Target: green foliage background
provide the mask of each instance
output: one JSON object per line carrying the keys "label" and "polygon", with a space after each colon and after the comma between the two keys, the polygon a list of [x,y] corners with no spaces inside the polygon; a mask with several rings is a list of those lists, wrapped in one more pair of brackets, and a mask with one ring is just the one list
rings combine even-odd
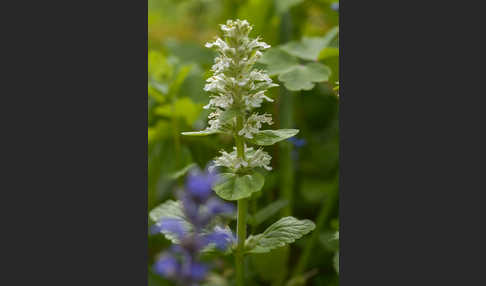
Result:
{"label": "green foliage background", "polygon": [[[338,240],[334,237],[339,228],[337,199],[339,162],[338,96],[335,88],[339,73],[339,55],[337,30],[339,13],[331,8],[333,0],[149,0],[148,22],[149,48],[148,63],[149,105],[148,154],[149,158],[148,179],[148,210],[173,197],[174,190],[183,182],[182,171],[193,163],[203,167],[223,148],[230,149],[233,140],[222,135],[195,137],[180,136],[180,132],[205,129],[208,112],[201,107],[209,101],[203,87],[216,54],[203,46],[218,34],[219,24],[234,18],[247,19],[254,27],[251,37],[259,36],[273,47],[265,55],[261,64],[282,87],[271,89],[270,95],[278,103],[266,106],[276,122],[272,129],[285,128],[296,128],[301,130],[297,137],[305,139],[307,144],[297,149],[286,141],[264,149],[272,154],[273,171],[266,174],[263,190],[251,201],[249,234],[261,232],[283,214],[290,214],[301,219],[307,218],[316,222],[316,230],[288,248],[280,248],[265,254],[256,254],[247,260],[248,274],[252,285],[338,285],[337,260]],[[171,243],[159,235],[149,237],[149,286],[173,285],[151,272],[150,268],[157,254]],[[219,258],[208,285],[232,285],[232,260]],[[316,62],[325,65],[326,71],[315,69]],[[291,160],[287,160],[286,154],[291,154]]]}

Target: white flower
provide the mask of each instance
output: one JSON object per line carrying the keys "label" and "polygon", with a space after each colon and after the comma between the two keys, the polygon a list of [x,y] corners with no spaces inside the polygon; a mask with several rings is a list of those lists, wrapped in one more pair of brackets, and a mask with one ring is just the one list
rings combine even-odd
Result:
{"label": "white flower", "polygon": [[243,99],[245,103],[247,110],[249,110],[253,108],[256,108],[261,107],[261,103],[262,103],[264,99],[269,102],[273,102],[273,99],[270,98],[264,95],[264,91],[263,90],[254,94],[250,94],[243,96]]}
{"label": "white flower", "polygon": [[264,114],[260,115],[257,113],[253,113],[246,121],[243,127],[238,133],[238,135],[243,136],[250,139],[253,138],[253,134],[257,133],[262,126],[263,123],[269,124],[269,125],[273,124],[272,118],[270,114]]}
{"label": "white flower", "polygon": [[229,168],[236,171],[243,168],[254,168],[259,167],[263,168],[267,170],[273,169],[269,166],[271,161],[271,156],[260,148],[255,150],[251,147],[247,147],[245,144],[244,148],[245,152],[245,159],[240,158],[237,156],[236,147],[233,148],[233,152],[229,153],[223,150],[220,151],[221,155],[214,160],[214,165]]}

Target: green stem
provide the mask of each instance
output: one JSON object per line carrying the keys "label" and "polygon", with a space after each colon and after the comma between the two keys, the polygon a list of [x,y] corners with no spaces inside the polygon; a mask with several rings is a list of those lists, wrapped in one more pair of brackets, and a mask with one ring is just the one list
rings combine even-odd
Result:
{"label": "green stem", "polygon": [[248,204],[248,199],[244,199],[238,200],[237,204],[237,248],[235,254],[236,278],[237,283],[235,284],[238,286],[245,286],[244,279],[244,245],[246,237],[246,220]]}
{"label": "green stem", "polygon": [[[235,252],[236,283],[237,286],[244,286],[244,245],[246,238],[246,221],[248,209],[248,198],[244,198],[237,201],[237,248]],[[245,158],[244,141],[239,135],[235,135],[235,143],[237,151],[237,156],[243,159]],[[237,130],[241,129],[243,123],[243,119],[241,117],[237,117]]]}

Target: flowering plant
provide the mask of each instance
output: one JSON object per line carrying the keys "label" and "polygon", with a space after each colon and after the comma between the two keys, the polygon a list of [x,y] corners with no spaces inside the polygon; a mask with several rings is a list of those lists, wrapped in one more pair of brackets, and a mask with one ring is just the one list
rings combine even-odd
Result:
{"label": "flowering plant", "polygon": [[[213,42],[207,43],[205,47],[217,49],[218,55],[212,68],[213,75],[208,79],[204,90],[210,93],[210,101],[204,108],[211,110],[209,117],[208,126],[205,130],[194,132],[183,132],[182,135],[195,136],[203,136],[218,133],[230,134],[235,139],[235,146],[231,152],[220,150],[221,155],[214,160],[214,167],[222,168],[222,174],[212,187],[216,194],[224,200],[237,201],[237,218],[236,243],[229,239],[233,247],[226,249],[226,253],[235,253],[236,286],[244,286],[244,256],[253,253],[264,253],[293,242],[314,229],[315,225],[309,220],[299,220],[293,217],[284,217],[268,227],[263,233],[247,236],[246,232],[248,201],[253,193],[261,191],[264,184],[264,178],[259,169],[271,170],[271,157],[261,146],[268,146],[296,135],[299,131],[295,129],[261,130],[262,126],[273,124],[271,115],[254,111],[265,102],[274,102],[264,93],[270,88],[276,86],[264,70],[255,69],[254,64],[270,46],[263,42],[259,38],[253,39],[248,36],[253,27],[245,20],[228,20],[221,28],[224,35],[223,39],[218,38]],[[191,206],[181,198],[181,203],[173,202],[169,208],[165,202],[164,212],[166,217],[183,213],[189,218]],[[184,234],[175,229],[170,230],[161,223],[161,231],[175,243],[182,243]],[[160,217],[160,209],[150,212],[156,217]],[[185,211],[180,210],[182,204]],[[197,225],[195,220],[191,225]]]}

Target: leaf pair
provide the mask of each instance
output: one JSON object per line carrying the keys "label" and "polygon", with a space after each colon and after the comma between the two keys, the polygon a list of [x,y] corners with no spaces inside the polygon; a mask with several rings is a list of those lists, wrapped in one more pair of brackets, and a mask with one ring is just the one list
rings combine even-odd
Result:
{"label": "leaf pair", "polygon": [[[247,141],[253,144],[263,146],[268,146],[289,138],[296,135],[300,131],[297,129],[279,129],[277,130],[262,130],[253,135],[253,139],[247,139]],[[205,136],[220,133],[219,131],[215,130],[201,130],[203,131],[186,132],[182,132],[182,135],[191,136]]]}

